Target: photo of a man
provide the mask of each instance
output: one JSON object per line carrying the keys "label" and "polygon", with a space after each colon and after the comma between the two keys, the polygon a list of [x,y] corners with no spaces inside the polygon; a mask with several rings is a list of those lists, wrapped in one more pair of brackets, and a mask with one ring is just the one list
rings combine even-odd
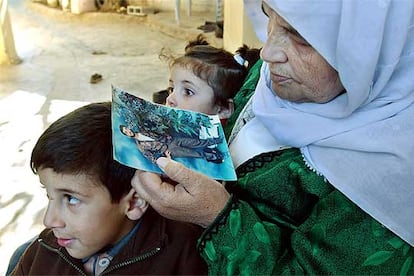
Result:
{"label": "photo of a man", "polygon": [[113,87],[112,121],[114,148],[114,158],[119,162],[138,169],[161,173],[155,162],[160,157],[167,157],[175,160],[216,179],[229,180],[235,180],[236,176],[230,156],[222,127],[218,116],[213,116],[186,110],[182,110],[155,104]]}

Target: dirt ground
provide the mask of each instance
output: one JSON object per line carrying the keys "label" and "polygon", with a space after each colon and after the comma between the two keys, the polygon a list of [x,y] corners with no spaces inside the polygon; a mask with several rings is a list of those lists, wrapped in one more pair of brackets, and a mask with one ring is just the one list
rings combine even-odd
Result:
{"label": "dirt ground", "polygon": [[[168,81],[168,66],[157,58],[161,48],[166,46],[176,53],[182,53],[187,40],[202,32],[196,28],[206,21],[214,21],[214,14],[194,14],[189,18],[182,18],[182,26],[177,26],[174,20],[174,14],[165,12],[142,18],[133,16],[105,13],[95,13],[75,15],[25,0],[10,0],[9,8],[17,51],[23,62],[19,65],[0,65],[0,181],[1,185],[0,196],[0,275],[4,275],[10,256],[16,247],[36,234],[43,228],[42,219],[47,200],[36,176],[32,174],[28,163],[33,146],[42,131],[53,121],[75,108],[90,102],[105,101],[111,99],[111,85],[115,85],[144,98],[151,99],[152,93],[166,88]],[[103,80],[94,84],[90,83],[90,76],[95,73],[102,74]],[[206,34],[217,46],[221,43],[210,34]]]}

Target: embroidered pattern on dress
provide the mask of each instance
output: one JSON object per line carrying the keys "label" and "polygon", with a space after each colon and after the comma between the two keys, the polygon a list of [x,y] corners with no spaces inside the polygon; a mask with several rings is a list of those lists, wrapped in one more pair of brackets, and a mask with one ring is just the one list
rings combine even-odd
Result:
{"label": "embroidered pattern on dress", "polygon": [[243,164],[237,168],[236,173],[237,171],[238,178],[240,178],[244,177],[247,173],[252,172],[259,168],[261,168],[267,163],[269,163],[273,161],[273,160],[276,156],[280,156],[282,154],[283,150],[279,150],[273,152],[263,153],[250,159]]}
{"label": "embroidered pattern on dress", "polygon": [[217,222],[215,223],[213,227],[201,241],[199,244],[198,249],[200,252],[205,248],[206,242],[212,240],[212,236],[216,234],[218,232],[218,228],[226,224],[228,218],[231,211],[238,208],[238,202],[235,196],[233,195],[231,199],[230,206],[224,210],[225,211],[220,214],[219,213],[219,218],[217,218]]}

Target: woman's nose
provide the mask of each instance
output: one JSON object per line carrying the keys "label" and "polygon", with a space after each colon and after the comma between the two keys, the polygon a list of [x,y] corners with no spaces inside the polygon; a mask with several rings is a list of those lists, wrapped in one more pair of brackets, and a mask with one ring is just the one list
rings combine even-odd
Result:
{"label": "woman's nose", "polygon": [[270,33],[264,45],[261,50],[260,55],[263,60],[269,63],[284,63],[288,61],[287,48],[288,44],[287,41],[283,41],[283,38],[282,38],[277,34]]}
{"label": "woman's nose", "polygon": [[61,217],[57,208],[55,208],[49,203],[47,207],[46,212],[44,216],[43,222],[47,229],[48,228],[60,228],[65,226],[63,219]]}

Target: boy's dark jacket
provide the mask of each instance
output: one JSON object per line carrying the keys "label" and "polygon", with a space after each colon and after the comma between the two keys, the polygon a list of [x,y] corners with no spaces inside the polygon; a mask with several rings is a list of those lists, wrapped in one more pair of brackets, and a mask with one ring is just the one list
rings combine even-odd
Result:
{"label": "boy's dark jacket", "polygon": [[[108,267],[102,274],[117,275],[128,275],[151,274],[156,275],[167,274],[171,275],[184,274],[188,275],[201,274],[207,274],[207,268],[196,249],[196,245],[197,239],[201,234],[202,229],[195,225],[172,221],[164,218],[159,215],[153,210],[150,207],[142,219],[142,223],[138,231],[113,259]],[[42,232],[37,240],[31,244],[23,255],[22,258],[11,275],[86,275],[81,260],[70,257],[65,249],[57,244],[54,236],[51,230],[47,229]]]}

